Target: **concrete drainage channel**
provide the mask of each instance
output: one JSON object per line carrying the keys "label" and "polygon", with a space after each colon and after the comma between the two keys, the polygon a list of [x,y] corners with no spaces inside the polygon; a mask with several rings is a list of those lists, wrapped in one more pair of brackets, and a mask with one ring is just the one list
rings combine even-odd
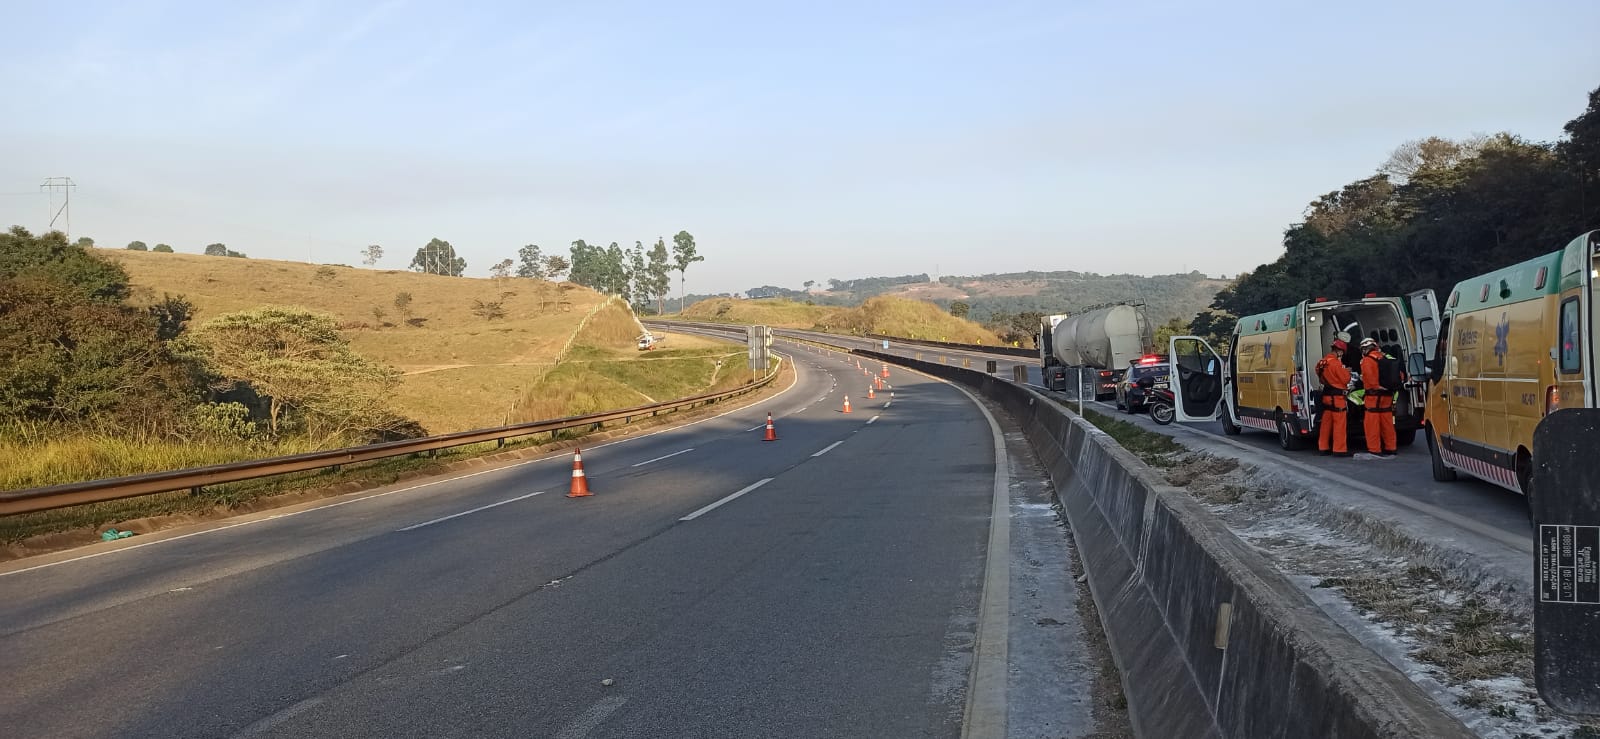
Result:
{"label": "concrete drainage channel", "polygon": [[910,367],[975,388],[1004,407],[1022,425],[1042,463],[1046,464],[1075,536],[1124,686],[1135,733],[1147,737],[1469,737],[1474,735],[1396,668],[1354,638],[1259,552],[1244,542],[1201,503],[1167,484],[1105,434],[1033,390],[975,371],[858,349],[857,354]]}

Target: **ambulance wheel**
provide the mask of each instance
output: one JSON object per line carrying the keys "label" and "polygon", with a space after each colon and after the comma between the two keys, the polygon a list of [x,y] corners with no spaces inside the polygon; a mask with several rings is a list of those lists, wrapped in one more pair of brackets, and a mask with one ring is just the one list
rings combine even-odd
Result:
{"label": "ambulance wheel", "polygon": [[1240,434],[1242,430],[1233,420],[1226,402],[1220,406],[1220,419],[1223,430],[1226,435],[1232,436],[1236,436]]}
{"label": "ambulance wheel", "polygon": [[1435,433],[1429,428],[1427,438],[1432,466],[1433,479],[1442,482],[1454,481],[1458,478],[1456,471],[1445,466],[1440,448],[1440,444]]}
{"label": "ambulance wheel", "polygon": [[1287,417],[1280,411],[1277,418],[1277,428],[1280,447],[1287,451],[1298,451],[1302,445],[1302,441],[1299,435]]}
{"label": "ambulance wheel", "polygon": [[1416,429],[1396,429],[1396,442],[1398,447],[1409,447],[1414,443],[1417,431]]}

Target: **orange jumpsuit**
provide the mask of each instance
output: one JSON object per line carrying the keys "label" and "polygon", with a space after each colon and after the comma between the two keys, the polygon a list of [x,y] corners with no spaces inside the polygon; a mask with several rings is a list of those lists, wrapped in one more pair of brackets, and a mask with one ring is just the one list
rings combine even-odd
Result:
{"label": "orange jumpsuit", "polygon": [[1319,423],[1319,450],[1343,455],[1348,453],[1347,412],[1348,407],[1346,393],[1351,377],[1350,373],[1341,360],[1341,352],[1331,351],[1316,366],[1317,375],[1323,386],[1321,397],[1321,419]]}
{"label": "orange jumpsuit", "polygon": [[1397,447],[1393,402],[1394,394],[1400,388],[1383,388],[1379,382],[1378,361],[1385,356],[1379,349],[1373,349],[1362,357],[1361,368],[1362,386],[1365,392],[1364,403],[1364,430],[1368,452],[1375,455],[1382,453],[1396,453]]}

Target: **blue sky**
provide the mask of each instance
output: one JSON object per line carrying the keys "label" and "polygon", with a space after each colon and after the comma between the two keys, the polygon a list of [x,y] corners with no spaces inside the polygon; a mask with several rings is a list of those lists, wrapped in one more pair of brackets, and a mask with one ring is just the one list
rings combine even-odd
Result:
{"label": "blue sky", "polygon": [[71,231],[108,245],[139,239],[195,253],[214,240],[257,257],[357,264],[362,245],[384,244],[387,268],[405,268],[414,249],[436,236],[451,241],[477,275],[527,242],[563,252],[573,239],[628,245],[689,229],[707,260],[689,270],[689,290],[716,292],[872,275],[1066,269],[1151,274],[1193,269],[1229,275],[1278,256],[1281,232],[1315,196],[1369,173],[1405,139],[1504,131],[1552,141],[1600,83],[1600,2],[1060,2],[726,3],[120,2],[2,3],[9,32],[0,67],[10,115],[0,116],[0,221],[43,230],[49,208],[37,186],[49,175],[76,179]]}

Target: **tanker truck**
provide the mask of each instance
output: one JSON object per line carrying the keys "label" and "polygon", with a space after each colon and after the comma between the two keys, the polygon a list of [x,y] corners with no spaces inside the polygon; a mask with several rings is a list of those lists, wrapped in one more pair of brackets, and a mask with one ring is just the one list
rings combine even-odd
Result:
{"label": "tanker truck", "polygon": [[1095,399],[1114,397],[1117,383],[1133,361],[1145,355],[1153,344],[1153,332],[1144,312],[1134,305],[1115,305],[1072,315],[1052,315],[1043,317],[1037,345],[1040,349],[1044,385],[1051,390],[1064,390],[1082,376],[1086,384],[1093,382]]}

